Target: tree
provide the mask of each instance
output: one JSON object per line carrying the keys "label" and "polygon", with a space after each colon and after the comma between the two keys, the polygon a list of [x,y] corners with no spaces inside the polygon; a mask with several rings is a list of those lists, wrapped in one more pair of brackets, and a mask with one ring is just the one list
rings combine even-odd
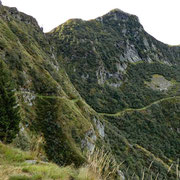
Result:
{"label": "tree", "polygon": [[15,93],[14,91],[15,87],[12,80],[9,72],[4,62],[0,60],[0,140],[5,143],[11,143],[13,139],[19,131],[19,123],[21,119],[19,112],[19,107],[16,100]]}

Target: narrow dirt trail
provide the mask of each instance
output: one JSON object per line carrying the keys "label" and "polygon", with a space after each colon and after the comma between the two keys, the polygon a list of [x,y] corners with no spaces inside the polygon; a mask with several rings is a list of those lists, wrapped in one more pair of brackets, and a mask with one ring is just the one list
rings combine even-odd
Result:
{"label": "narrow dirt trail", "polygon": [[99,115],[106,116],[119,116],[125,113],[125,112],[136,111],[134,110],[139,111],[145,110],[154,104],[157,104],[163,101],[169,100],[172,99],[178,99],[176,98],[180,99],[180,96],[172,96],[174,97],[169,97],[158,100],[142,108],[138,108],[136,109],[132,108],[128,108],[126,109],[113,114],[107,113],[98,113]]}

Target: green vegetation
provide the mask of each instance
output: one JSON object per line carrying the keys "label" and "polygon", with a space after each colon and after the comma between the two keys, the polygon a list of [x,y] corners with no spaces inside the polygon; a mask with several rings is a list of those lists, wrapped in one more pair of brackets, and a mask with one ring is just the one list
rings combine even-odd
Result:
{"label": "green vegetation", "polygon": [[[137,110],[128,110],[118,114],[116,116],[112,115],[105,115],[105,117],[108,121],[106,131],[107,135],[110,139],[109,143],[110,143],[113,150],[118,159],[122,161],[125,159],[124,164],[127,164],[129,167],[129,172],[140,171],[144,167],[148,168],[148,167],[153,160],[152,169],[153,173],[155,172],[154,177],[157,173],[159,164],[161,167],[161,173],[160,177],[166,177],[168,167],[177,162],[178,157],[178,153],[180,144],[180,137],[178,132],[180,112],[180,99],[175,97],[173,98],[165,99],[164,101],[160,101],[144,108]],[[173,172],[175,173],[175,165],[171,175],[169,172],[168,179],[174,179]],[[147,160],[142,160],[145,158]],[[160,159],[161,161],[157,160]]]}
{"label": "green vegetation", "polygon": [[21,117],[20,117],[18,104],[15,95],[15,88],[12,83],[13,83],[7,68],[2,60],[1,62],[0,60],[0,140],[4,142],[5,143],[11,143],[14,138],[15,138],[19,131],[19,124],[21,120]]}
{"label": "green vegetation", "polygon": [[[94,20],[89,21],[85,21],[78,19],[70,20],[56,28],[48,34],[50,38],[54,39],[57,49],[57,54],[62,57],[61,62],[64,66],[73,84],[80,94],[93,109],[103,117],[105,126],[105,135],[106,146],[110,147],[118,163],[124,162],[121,169],[127,178],[144,179],[175,179],[176,175],[174,165],[169,173],[166,173],[173,162],[175,165],[178,158],[179,135],[177,127],[179,127],[179,113],[180,79],[179,58],[180,51],[179,47],[171,47],[159,42],[144,31],[136,16],[124,14],[118,10],[114,10],[104,16]],[[153,88],[149,86],[155,75],[162,78],[158,81],[171,82],[172,86],[164,90],[157,88]]]}
{"label": "green vegetation", "polygon": [[3,164],[9,163],[7,164],[16,163],[21,163],[25,161],[26,160],[33,159],[33,157],[30,153],[26,152],[23,152],[23,153],[18,149],[12,148],[11,146],[5,145],[1,143],[0,144],[0,152],[1,156],[0,157],[1,163],[5,163]]}
{"label": "green vegetation", "polygon": [[[0,155],[1,153],[0,160],[0,172],[1,178],[6,179],[9,177],[9,180],[26,180],[53,179],[59,179],[59,178],[68,180],[70,177],[75,176],[75,169],[72,168],[74,167],[58,167],[57,165],[49,163],[43,162],[37,159],[34,160],[35,157],[28,152],[24,152],[17,149],[15,149],[10,146],[4,145],[0,142]],[[28,162],[27,160],[31,160],[35,162],[35,164],[33,163]]]}
{"label": "green vegetation", "polygon": [[[117,88],[115,87],[111,87],[107,84],[102,85],[104,86],[98,85],[96,81],[91,82],[87,81],[80,81],[79,78],[81,78],[78,74],[72,73],[73,77],[72,80],[75,86],[88,103],[98,112],[114,113],[121,110],[128,108],[141,108],[153,102],[163,98],[175,95],[179,95],[180,93],[178,89],[180,80],[179,69],[172,66],[173,67],[160,63],[150,63],[152,64],[144,63],[137,64],[130,64],[125,74],[122,76],[124,80],[121,86]],[[170,87],[168,91],[163,91],[155,90],[146,85],[145,82],[151,82],[151,77],[155,74],[159,74],[165,78],[170,81],[173,80],[178,83],[174,83],[172,87]],[[172,92],[174,88],[174,92]],[[70,76],[71,78],[71,73]]]}
{"label": "green vegetation", "polygon": [[[0,20],[1,25],[0,28],[0,56],[12,73],[12,78],[17,86],[13,93],[16,93],[22,117],[20,124],[21,130],[13,143],[23,149],[28,149],[34,151],[38,154],[59,164],[72,164],[78,165],[82,164],[85,160],[82,152],[81,141],[85,139],[85,136],[88,131],[93,128],[91,122],[92,118],[90,115],[94,116],[95,112],[84,102],[70,81],[64,69],[58,61],[62,59],[52,54],[57,54],[51,46],[49,40],[40,29],[35,19],[17,11],[15,8],[2,7],[0,11],[2,17]],[[8,84],[13,80],[7,80]],[[14,124],[14,128],[20,127]],[[87,151],[86,145],[83,150]],[[35,145],[36,139],[37,137],[37,145]],[[38,142],[40,138],[42,142]]]}
{"label": "green vegetation", "polygon": [[[21,179],[38,180],[43,179],[82,180],[117,179],[125,176],[126,179],[166,179],[171,180],[178,179],[178,164],[180,141],[179,131],[180,103],[180,68],[179,64],[180,56],[180,48],[168,46],[156,40],[144,31],[136,16],[126,14],[118,10],[114,10],[102,17],[89,21],[85,21],[78,19],[70,20],[56,28],[48,34],[44,34],[34,18],[17,11],[17,8],[0,7],[0,58],[3,63],[0,66],[0,81],[1,85],[0,108],[0,113],[11,112],[1,115],[0,120],[1,140],[8,143],[12,142],[11,147],[0,143],[0,178],[14,180]],[[150,86],[157,78],[153,77],[159,77],[158,84],[162,81],[171,83],[168,89],[162,90]],[[1,126],[10,127],[8,115],[14,115],[12,129],[7,131],[2,130]],[[28,151],[24,152],[13,148],[12,145]],[[99,149],[89,156],[88,152],[94,149]],[[101,152],[102,146],[108,153]],[[21,120],[18,118],[21,111]],[[116,172],[120,165],[120,171]]]}
{"label": "green vegetation", "polygon": [[[106,154],[102,152],[95,153],[95,154],[89,156],[87,164],[83,166],[78,169],[73,167],[72,165],[70,166],[66,166],[60,167],[52,163],[41,161],[35,157],[29,152],[24,152],[18,149],[0,143],[0,175],[1,179],[16,180],[60,180],[58,179],[65,180],[72,180],[70,179],[79,180],[98,180],[102,179],[102,175],[103,175],[103,179],[106,179],[102,172],[103,168],[106,167],[105,171],[106,175],[109,179],[111,179],[113,172],[108,170],[107,166],[109,162],[111,162],[109,159],[111,158],[109,154]],[[101,153],[101,155],[97,160],[97,155],[99,154]],[[97,168],[97,162],[99,166]],[[103,163],[106,162],[106,164]]]}
{"label": "green vegetation", "polygon": [[[127,108],[140,108],[149,104],[157,100],[168,96],[167,92],[153,90],[145,85],[144,82],[150,80],[155,73],[161,75],[168,80],[174,80],[179,82],[179,78],[180,76],[178,68],[174,63],[179,63],[177,55],[180,52],[174,53],[176,50],[163,44],[158,42],[144,31],[140,32],[139,28],[142,28],[135,16],[128,16],[125,22],[121,18],[117,20],[113,19],[113,13],[117,13],[117,17],[119,12],[115,10],[110,14],[103,16],[103,23],[97,20],[85,21],[78,19],[68,21],[52,31],[48,34],[50,38],[54,38],[57,49],[57,53],[65,59],[62,62],[73,84],[88,104],[98,112],[114,113]],[[136,56],[138,62],[132,62],[128,59],[132,50],[134,51],[132,57],[132,58]],[[118,66],[124,67],[124,63],[128,68],[123,71],[119,70]],[[147,62],[147,59],[151,59],[151,63]],[[126,30],[126,35],[121,31]],[[172,62],[173,66],[169,66]],[[130,51],[129,55],[127,55],[129,50]],[[147,43],[144,42],[146,38]],[[170,64],[164,63],[162,62],[167,62]],[[99,81],[103,81],[100,84]],[[130,48],[131,46],[135,49]]]}
{"label": "green vegetation", "polygon": [[[69,136],[71,135],[66,132],[70,130],[66,128],[64,123],[68,123],[64,120],[73,121],[73,115],[70,115],[68,119],[68,112],[64,117],[63,113],[61,116],[61,111],[63,111],[58,108],[64,108],[65,111],[69,111],[68,102],[67,103],[65,99],[51,98],[47,98],[49,97],[45,98],[38,98],[37,121],[37,131],[41,131],[43,134],[46,143],[45,148],[48,158],[53,161],[60,165],[69,164],[75,163],[75,165],[81,165],[84,161],[84,159],[80,152],[80,151],[73,142],[74,140]],[[74,110],[72,109],[71,108],[69,113],[70,113]],[[67,127],[70,128],[70,125]],[[78,129],[78,125],[76,125],[77,127]],[[63,102],[64,104],[61,103]]]}
{"label": "green vegetation", "polygon": [[99,113],[100,115],[113,117],[114,116],[118,116],[123,115],[128,112],[128,113],[130,112],[137,111],[139,112],[140,110],[140,112],[147,109],[153,105],[158,105],[159,103],[171,100],[175,100],[180,98],[180,96],[175,96],[171,97],[163,98],[152,103],[147,106],[146,106],[142,108],[138,108],[136,109],[132,108],[128,108],[123,110],[116,113],[111,114],[107,113]]}

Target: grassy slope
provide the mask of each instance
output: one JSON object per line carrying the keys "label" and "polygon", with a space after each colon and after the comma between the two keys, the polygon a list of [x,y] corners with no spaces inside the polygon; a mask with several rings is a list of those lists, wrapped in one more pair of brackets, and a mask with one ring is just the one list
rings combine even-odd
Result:
{"label": "grassy slope", "polygon": [[[12,74],[14,80],[17,85],[17,95],[21,109],[22,120],[21,125],[21,134],[15,142],[20,147],[31,150],[36,146],[36,140],[41,138],[41,141],[36,149],[41,151],[40,155],[44,156],[61,164],[67,163],[69,164],[74,163],[78,165],[82,163],[80,159],[84,159],[81,147],[81,141],[84,140],[86,133],[94,128],[93,120],[92,119],[98,115],[94,110],[83,101],[79,94],[70,81],[65,71],[60,63],[60,57],[57,58],[52,46],[50,46],[49,40],[41,30],[34,18],[19,12],[15,8],[1,7],[0,10],[0,59],[6,63]],[[52,135],[56,135],[61,132],[63,142],[59,140],[59,146],[56,147],[56,138],[52,137]],[[51,125],[57,129],[47,129],[50,125],[47,123],[51,122],[51,114],[54,118]],[[75,156],[79,157],[79,161],[74,159]],[[99,137],[98,133],[95,128],[94,132]],[[50,114],[46,109],[46,108],[50,110]],[[46,117],[41,120],[40,117]],[[64,147],[67,151],[67,152],[63,150]],[[57,149],[60,145],[61,149]],[[66,156],[66,160],[62,159]],[[85,145],[85,152],[87,149]]]}
{"label": "grassy slope", "polygon": [[[22,125],[26,130],[30,139],[30,148],[31,150],[33,140],[35,145],[38,138],[42,138],[42,144],[39,146],[44,149],[49,158],[57,163],[61,164],[65,162],[68,164],[74,163],[79,164],[78,160],[83,159],[80,148],[81,141],[84,137],[85,133],[93,127],[92,120],[95,116],[103,121],[93,109],[84,102],[70,81],[69,78],[61,64],[64,60],[60,57],[54,59],[52,56],[53,52],[56,56],[56,51],[52,51],[54,43],[50,45],[48,38],[42,32],[33,18],[18,12],[14,9],[10,9],[6,7],[0,10],[1,17],[0,22],[0,50],[0,58],[5,61],[12,73],[12,75],[17,84],[18,95],[20,102],[23,119]],[[133,163],[133,166],[139,166],[139,168],[130,168],[130,174],[134,172],[140,176],[142,175],[138,173],[141,168],[149,166],[149,161],[146,162],[146,156],[147,152],[141,148],[141,152],[136,148],[130,149],[130,139],[125,134],[121,134],[114,126],[113,123],[106,126],[107,143],[112,149],[115,155],[119,161],[124,161],[128,162],[124,165],[123,170]],[[25,167],[23,174],[28,172],[28,176],[33,175],[35,179],[37,175],[42,175],[45,168],[45,176],[51,176],[49,171],[49,167],[53,166],[52,171],[56,173],[57,166],[48,164],[48,168],[45,164],[41,170],[41,165],[28,168],[28,171]],[[17,167],[24,167],[23,163],[26,158],[25,156],[20,160],[20,164],[19,166],[15,159],[15,165],[9,161],[7,156],[4,156],[4,162],[2,172],[6,176],[12,168],[15,173],[22,172],[22,169]],[[36,97],[34,101],[32,101],[32,106],[25,102],[24,92],[22,88],[27,92]],[[154,173],[158,172],[157,170],[160,166],[158,163],[153,170]],[[109,107],[105,107],[102,102],[103,108],[111,109],[113,108],[109,108],[113,101],[109,101]],[[100,38],[103,39],[107,34],[102,33]],[[93,83],[91,88],[93,94],[95,92],[92,88],[96,88]],[[118,150],[124,148],[128,148],[126,149],[119,153]],[[111,140],[116,138],[115,146]],[[93,21],[89,23],[89,28],[93,25]],[[100,147],[103,143],[100,138]],[[107,93],[113,92],[111,88]],[[90,56],[89,61],[94,58]],[[66,50],[71,46],[67,45]],[[98,22],[98,24],[101,29],[101,25]],[[105,55],[109,54],[106,58],[110,55],[109,52]],[[88,94],[85,90],[84,94]],[[106,99],[107,103],[110,99]],[[58,141],[53,137],[57,137]],[[40,152],[44,154],[44,150]],[[95,135],[98,135],[97,130]],[[7,166],[5,167],[6,162],[7,160]]]}
{"label": "grassy slope", "polygon": [[0,179],[3,180],[56,180],[69,180],[73,178],[73,179],[78,180],[98,180],[98,179],[97,175],[95,178],[95,173],[91,172],[85,167],[77,169],[71,166],[61,167],[57,166],[56,164],[44,162],[39,159],[29,152],[24,152],[18,149],[16,149],[10,146],[5,145],[0,142]]}

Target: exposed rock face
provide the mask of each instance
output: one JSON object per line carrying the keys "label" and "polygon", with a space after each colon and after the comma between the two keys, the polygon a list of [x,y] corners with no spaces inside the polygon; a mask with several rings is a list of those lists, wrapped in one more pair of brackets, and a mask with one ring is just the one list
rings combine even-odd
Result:
{"label": "exposed rock face", "polygon": [[167,80],[162,76],[160,75],[153,75],[152,80],[151,78],[151,82],[146,83],[148,86],[155,90],[166,91],[171,87],[174,85],[169,81]]}
{"label": "exposed rock face", "polygon": [[95,117],[94,118],[93,120],[96,127],[100,136],[103,138],[104,138],[105,134],[104,129],[105,127],[104,126],[100,121],[100,120]]}
{"label": "exposed rock face", "polygon": [[125,180],[125,177],[122,171],[119,170],[118,173],[119,177],[120,175],[121,180]]}
{"label": "exposed rock face", "polygon": [[127,49],[124,55],[124,59],[125,59],[130,62],[133,63],[134,62],[135,63],[139,61],[143,61],[142,60],[139,56],[138,53],[133,45],[131,45],[127,44],[127,48],[125,49]]}
{"label": "exposed rock face", "polygon": [[23,100],[27,105],[32,106],[35,100],[36,96],[34,92],[31,92],[27,90],[29,89],[25,89],[21,88],[21,93],[23,97]]}
{"label": "exposed rock face", "polygon": [[95,133],[94,129],[92,129],[88,131],[85,135],[85,139],[81,141],[81,145],[82,149],[87,148],[87,149],[90,153],[91,155],[94,151],[95,147],[95,143],[97,139],[97,137]]}

